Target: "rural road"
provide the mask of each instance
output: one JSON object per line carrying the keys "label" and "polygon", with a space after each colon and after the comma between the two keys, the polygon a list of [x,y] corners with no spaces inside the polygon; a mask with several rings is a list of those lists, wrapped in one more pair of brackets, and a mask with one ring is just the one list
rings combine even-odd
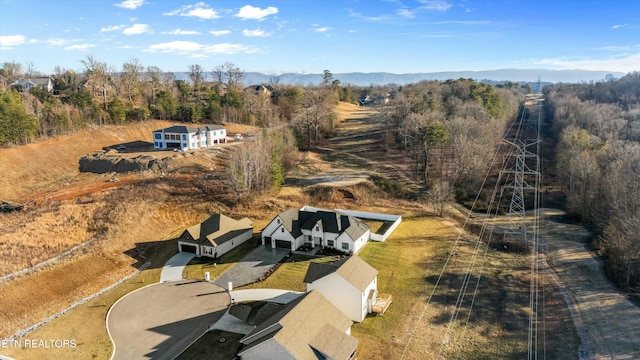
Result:
{"label": "rural road", "polygon": [[[623,360],[640,358],[640,309],[616,288],[604,275],[602,260],[596,256],[590,248],[588,233],[580,226],[548,220],[543,237],[549,247],[545,255],[549,264],[559,279],[561,287],[566,288],[575,304],[568,304],[573,314],[577,309],[577,314],[573,315],[576,330],[581,339],[579,359],[614,359]],[[562,216],[564,212],[546,208],[545,216]]]}

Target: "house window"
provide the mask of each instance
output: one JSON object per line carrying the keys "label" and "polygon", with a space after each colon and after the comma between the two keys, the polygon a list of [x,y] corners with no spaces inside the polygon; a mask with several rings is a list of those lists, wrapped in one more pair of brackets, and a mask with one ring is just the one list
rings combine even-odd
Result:
{"label": "house window", "polygon": [[281,220],[279,219],[277,219],[277,224],[280,224],[281,222]]}
{"label": "house window", "polygon": [[186,134],[182,134],[182,140],[186,140],[187,138],[186,139]]}
{"label": "house window", "polygon": [[327,246],[330,247],[334,247],[334,240],[327,240]]}
{"label": "house window", "polygon": [[213,131],[213,135],[215,136],[216,135],[216,131]]}
{"label": "house window", "polygon": [[349,250],[349,244],[347,243],[342,243],[342,250]]}
{"label": "house window", "polygon": [[285,229],[284,231],[284,228],[281,228],[281,232],[284,233]]}
{"label": "house window", "polygon": [[155,133],[154,136],[154,138],[158,140],[162,139],[162,134],[158,133]]}
{"label": "house window", "polygon": [[319,231],[319,226],[316,226],[315,229],[317,231]]}

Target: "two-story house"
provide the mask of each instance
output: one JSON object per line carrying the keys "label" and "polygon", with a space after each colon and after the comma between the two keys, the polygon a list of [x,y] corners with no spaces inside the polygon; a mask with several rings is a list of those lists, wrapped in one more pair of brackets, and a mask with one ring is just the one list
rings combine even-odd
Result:
{"label": "two-story house", "polygon": [[157,130],[153,132],[153,137],[154,149],[162,150],[171,149],[177,149],[183,151],[210,147],[219,144],[226,142],[226,131],[225,127],[216,125],[204,125],[199,127],[183,126],[174,126],[167,128]]}

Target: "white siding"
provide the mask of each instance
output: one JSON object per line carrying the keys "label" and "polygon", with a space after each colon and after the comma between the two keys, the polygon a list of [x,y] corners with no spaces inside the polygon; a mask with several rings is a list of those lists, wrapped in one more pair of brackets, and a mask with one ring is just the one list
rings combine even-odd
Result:
{"label": "white siding", "polygon": [[217,257],[219,257],[252,238],[252,230],[248,229],[247,231],[237,236],[232,239],[221,244],[216,247],[215,252],[217,252]]}
{"label": "white siding", "polygon": [[[337,273],[332,273],[307,285],[307,292],[316,289],[335,306],[339,309],[353,321],[361,323],[366,316],[366,295],[363,302],[363,294],[350,283]],[[363,303],[365,307],[365,311],[363,314]]]}

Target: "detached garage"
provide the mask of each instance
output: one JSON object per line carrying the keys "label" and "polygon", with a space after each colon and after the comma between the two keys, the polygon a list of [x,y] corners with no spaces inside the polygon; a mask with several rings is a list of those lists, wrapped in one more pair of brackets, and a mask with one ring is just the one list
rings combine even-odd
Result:
{"label": "detached garage", "polygon": [[185,230],[178,239],[178,248],[179,252],[185,252],[194,253],[198,256],[204,256],[214,258],[221,256],[250,239],[253,237],[253,224],[247,217],[240,220],[236,220],[220,214],[215,214],[200,224],[194,225]]}

